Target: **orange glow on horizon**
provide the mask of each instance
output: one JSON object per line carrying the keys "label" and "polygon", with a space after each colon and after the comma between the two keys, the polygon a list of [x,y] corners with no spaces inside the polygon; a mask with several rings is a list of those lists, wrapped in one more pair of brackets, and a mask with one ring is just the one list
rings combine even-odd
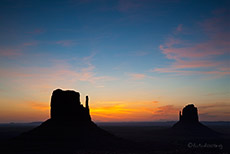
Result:
{"label": "orange glow on horizon", "polygon": [[[90,103],[90,113],[93,121],[98,122],[117,122],[140,121],[145,121],[174,120],[178,120],[178,113],[182,108],[184,106],[165,105],[161,102],[157,101],[129,102],[117,101],[100,101],[98,102],[94,102]],[[42,101],[31,101],[19,102],[14,105],[15,101],[10,101],[11,107],[12,108],[2,109],[0,115],[0,120],[3,122],[15,122],[19,121],[23,122],[42,121],[50,118],[50,107],[49,103],[45,103]],[[215,120],[215,115],[217,118],[222,116],[221,112],[214,115],[212,111],[215,109],[217,109],[221,111],[224,106],[228,106],[228,104],[221,104],[199,105],[195,104],[198,108],[200,116],[200,120]],[[210,114],[213,118],[208,118]],[[225,117],[222,118],[225,119]]]}

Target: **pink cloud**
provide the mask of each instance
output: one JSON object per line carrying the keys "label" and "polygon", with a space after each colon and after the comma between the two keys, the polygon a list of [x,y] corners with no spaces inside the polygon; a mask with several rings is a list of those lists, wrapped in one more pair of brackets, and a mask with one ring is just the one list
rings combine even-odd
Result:
{"label": "pink cloud", "polygon": [[25,72],[24,69],[12,69],[6,68],[8,69],[4,68],[0,68],[0,77],[3,77],[1,78],[6,77],[4,78],[16,77],[20,78],[31,77],[33,76],[33,74]]}
{"label": "pink cloud", "polygon": [[77,43],[75,41],[71,40],[60,40],[62,41],[58,41],[55,43],[65,47],[69,47],[74,45]]}
{"label": "pink cloud", "polygon": [[156,119],[159,120],[174,120],[178,119],[178,113],[180,108],[177,107],[173,105],[165,105],[163,106],[159,106],[155,108],[153,108],[152,116]]}
{"label": "pink cloud", "polygon": [[27,32],[25,33],[34,34],[40,34],[44,32],[44,30],[40,29],[35,29],[32,31]]}
{"label": "pink cloud", "polygon": [[34,46],[38,44],[38,42],[34,41],[33,42],[29,42],[23,43],[23,46]]}
{"label": "pink cloud", "polygon": [[183,31],[183,24],[179,24],[176,28],[174,32],[174,34],[178,34]]}
{"label": "pink cloud", "polygon": [[22,55],[23,54],[19,51],[21,50],[15,49],[0,49],[0,56],[9,57],[13,57]]}
{"label": "pink cloud", "polygon": [[182,31],[182,26],[184,25],[180,24],[179,24],[176,30],[179,32]]}
{"label": "pink cloud", "polygon": [[140,6],[141,8],[141,4],[136,1],[126,0],[120,0],[119,2],[118,9],[119,11],[124,12],[125,12],[138,9]]}
{"label": "pink cloud", "polygon": [[206,120],[211,121],[216,120],[218,121],[220,119],[224,121],[229,121],[230,119],[230,111],[229,113],[230,105],[229,106],[228,102],[216,102],[218,103],[214,103],[206,105],[202,105],[198,106],[199,113],[200,117],[200,120]]}
{"label": "pink cloud", "polygon": [[[170,40],[170,41],[165,43],[164,45],[160,45],[160,47],[159,47],[166,56],[170,59],[176,59],[174,60],[185,58],[191,58],[189,59],[196,58],[203,58],[211,56],[220,55],[222,55],[228,52],[230,48],[229,46],[225,45],[225,42],[221,42],[217,40],[209,40],[205,42],[194,44],[192,44],[188,45],[184,43],[177,40]],[[184,47],[175,47],[173,46],[177,45],[186,46]]]}
{"label": "pink cloud", "polygon": [[23,43],[16,47],[9,49],[0,49],[0,56],[9,57],[14,57],[23,55],[23,51],[26,47],[30,46],[34,46],[38,44],[38,42],[36,41],[30,41],[32,42],[27,42]]}
{"label": "pink cloud", "polygon": [[80,67],[73,66],[66,61],[54,61],[53,65],[52,65],[48,67],[33,67],[35,66],[27,67],[14,67],[0,68],[0,78],[9,80],[11,82],[17,85],[18,85],[19,88],[21,84],[22,87],[26,87],[34,89],[41,89],[41,91],[49,90],[57,86],[72,87],[72,86],[82,82],[87,82],[91,84],[96,87],[99,85],[103,85],[104,83],[108,81],[115,80],[115,78],[110,76],[101,75],[95,72],[95,66],[87,59],[87,63],[84,62],[85,57],[81,60],[83,61],[79,60],[82,66]]}
{"label": "pink cloud", "polygon": [[155,68],[157,69],[152,70],[156,72],[167,73],[175,73],[179,75],[197,75],[201,74],[208,75],[214,75],[216,77],[221,77],[225,75],[230,75],[230,71],[226,72],[228,71],[198,71],[184,70],[180,70],[173,68]]}
{"label": "pink cloud", "polygon": [[177,69],[188,68],[198,68],[213,67],[218,66],[224,63],[222,62],[215,62],[207,60],[197,60],[189,61],[181,60],[177,60],[173,65],[172,63],[172,67]]}
{"label": "pink cloud", "polygon": [[[174,60],[169,67],[163,68],[156,68],[152,70],[156,72],[169,73],[173,73],[183,75],[203,74],[207,74],[220,76],[229,75],[230,73],[229,69],[229,60],[220,60],[225,57],[229,56],[230,46],[230,34],[228,30],[221,25],[226,22],[224,18],[212,18],[206,20],[199,24],[206,35],[206,39],[201,42],[189,42],[189,40],[184,41],[171,37],[163,44],[160,45],[159,48],[162,52],[169,59]],[[176,30],[181,30],[182,26],[178,26]]]}
{"label": "pink cloud", "polygon": [[136,80],[140,80],[145,78],[147,76],[144,74],[128,74],[130,75],[132,79]]}

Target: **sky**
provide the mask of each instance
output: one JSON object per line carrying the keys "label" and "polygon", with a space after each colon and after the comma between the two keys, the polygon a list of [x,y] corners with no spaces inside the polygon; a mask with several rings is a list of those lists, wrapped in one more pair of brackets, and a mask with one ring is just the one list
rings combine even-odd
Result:
{"label": "sky", "polygon": [[70,89],[80,92],[82,105],[87,94],[90,99],[90,112],[93,120],[97,122],[136,121],[165,121],[178,120],[178,112],[188,104],[194,104],[198,109],[200,121],[230,121],[230,12],[230,1],[226,0],[197,0],[94,0],[19,0],[1,0],[0,5],[0,123],[11,122],[22,122],[43,121],[49,118],[50,110],[50,98],[53,90],[60,88],[65,90]]}

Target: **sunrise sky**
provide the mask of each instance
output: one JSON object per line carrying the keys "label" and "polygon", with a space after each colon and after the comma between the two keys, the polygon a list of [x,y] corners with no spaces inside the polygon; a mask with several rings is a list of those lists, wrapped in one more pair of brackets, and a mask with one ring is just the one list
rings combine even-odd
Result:
{"label": "sunrise sky", "polygon": [[42,121],[49,118],[49,104],[52,91],[58,88],[75,90],[81,92],[81,100],[84,105],[85,96],[89,94],[91,114],[94,121],[147,121],[178,120],[178,113],[185,105],[192,103],[199,108],[200,120],[211,121],[230,121],[230,11],[230,0],[206,0],[200,1],[190,0],[106,0],[38,0],[1,0],[0,5],[0,123],[9,122],[23,122]]}

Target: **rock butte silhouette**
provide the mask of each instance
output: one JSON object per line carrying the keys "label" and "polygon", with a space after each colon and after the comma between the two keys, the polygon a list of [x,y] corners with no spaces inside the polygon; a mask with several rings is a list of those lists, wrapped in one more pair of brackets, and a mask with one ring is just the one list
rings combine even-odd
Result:
{"label": "rock butte silhouette", "polygon": [[192,104],[189,104],[183,108],[182,112],[182,114],[180,110],[179,113],[179,121],[175,124],[174,124],[172,128],[175,132],[185,135],[201,136],[218,135],[218,133],[212,130],[206,126],[199,122],[198,111],[196,107]]}
{"label": "rock butte silhouette", "polygon": [[86,100],[85,107],[81,104],[80,99],[80,94],[77,92],[69,90],[65,91],[58,89],[53,91],[51,99],[51,118],[44,122],[39,126],[30,131],[25,133],[18,137],[14,138],[14,144],[19,148],[24,151],[23,149],[41,150],[42,149],[59,148],[61,147],[66,149],[66,147],[70,148],[81,149],[108,149],[112,148],[113,149],[117,147],[121,148],[123,146],[124,140],[118,138],[104,130],[100,128],[92,121],[90,115],[89,102],[89,98],[90,97],[86,96]]}
{"label": "rock butte silhouette", "polygon": [[[183,108],[182,113],[179,112],[179,120],[171,129],[157,132],[157,135],[151,136],[150,132],[149,136],[154,139],[141,143],[124,140],[117,137],[98,127],[91,119],[89,105],[89,97],[86,96],[85,108],[80,101],[80,94],[77,92],[69,90],[65,91],[58,89],[53,91],[51,98],[51,105],[50,118],[39,126],[30,131],[23,134],[13,139],[4,147],[3,152],[6,153],[72,153],[79,153],[75,150],[80,150],[80,154],[84,149],[83,153],[110,153],[112,149],[112,153],[128,151],[129,152],[150,153],[154,150],[177,150],[177,144],[171,143],[170,139],[178,141],[183,140],[182,145],[187,145],[187,138],[190,142],[192,137],[200,137],[193,140],[196,141],[201,137],[206,140],[198,140],[201,141],[206,141],[207,137],[211,136],[213,137],[217,135],[217,133],[200,123],[197,109],[192,103]],[[181,153],[184,153],[183,148]]]}
{"label": "rock butte silhouette", "polygon": [[91,118],[89,112],[89,104],[88,106],[89,99],[87,95],[86,97],[86,101],[85,106],[84,108],[80,101],[80,94],[77,92],[68,90],[66,91],[60,90],[62,89],[58,89],[54,91],[53,92],[51,99],[51,119],[54,121],[58,122],[67,121],[72,122],[75,124],[80,124],[84,123],[91,122]]}

